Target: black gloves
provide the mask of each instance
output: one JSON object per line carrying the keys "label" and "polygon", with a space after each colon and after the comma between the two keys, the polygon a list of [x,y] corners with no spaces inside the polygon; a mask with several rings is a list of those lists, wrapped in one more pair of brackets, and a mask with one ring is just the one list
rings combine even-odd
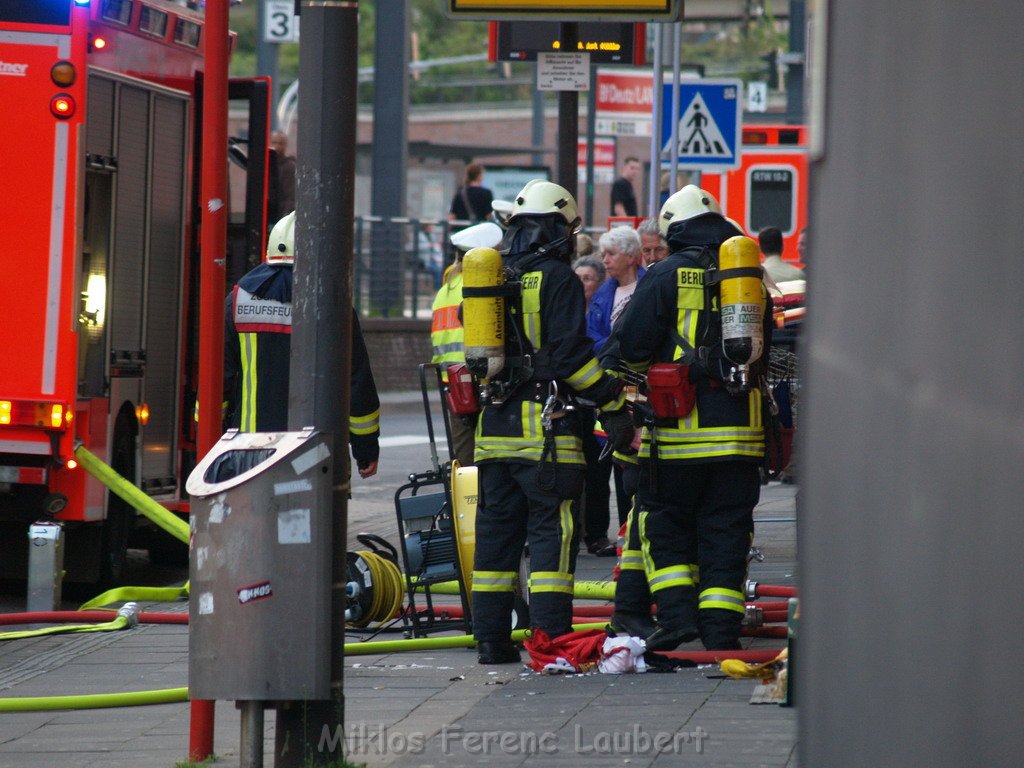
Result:
{"label": "black gloves", "polygon": [[607,435],[608,441],[614,450],[623,453],[633,453],[632,444],[635,432],[632,416],[628,407],[600,414],[600,420],[603,428]]}

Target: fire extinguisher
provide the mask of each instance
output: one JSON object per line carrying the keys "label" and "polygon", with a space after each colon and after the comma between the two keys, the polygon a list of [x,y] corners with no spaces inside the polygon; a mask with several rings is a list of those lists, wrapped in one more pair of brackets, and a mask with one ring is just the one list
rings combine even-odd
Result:
{"label": "fire extinguisher", "polygon": [[749,237],[736,236],[725,241],[719,248],[720,309],[723,352],[734,367],[732,373],[732,385],[741,391],[750,391],[750,366],[761,358],[764,350],[763,323],[766,304],[762,287],[762,274],[757,243]]}

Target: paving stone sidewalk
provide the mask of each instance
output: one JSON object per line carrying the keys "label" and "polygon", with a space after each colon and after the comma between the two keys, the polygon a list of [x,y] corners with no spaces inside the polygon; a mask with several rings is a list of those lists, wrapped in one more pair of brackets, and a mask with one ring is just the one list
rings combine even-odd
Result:
{"label": "paving stone sidewalk", "polygon": [[[324,748],[343,746],[351,762],[374,768],[504,766],[713,766],[719,768],[762,766],[796,767],[796,710],[772,705],[750,705],[754,682],[723,679],[715,666],[661,674],[542,676],[510,666],[492,668],[477,666],[473,650],[456,650],[350,657],[345,669],[346,724],[340,733],[325,734]],[[73,636],[64,635],[0,643],[0,698],[149,690],[186,686],[188,677],[187,628],[181,625],[144,625],[125,632]],[[0,714],[0,768],[172,768],[186,760],[190,707],[185,703],[131,708]],[[755,543],[765,555],[764,562],[751,564],[751,577],[770,584],[796,584],[795,487],[773,483],[765,487],[755,518],[770,521],[758,524]],[[241,721],[232,701],[216,703],[215,751],[218,765],[237,765]],[[607,579],[615,560],[580,555],[578,579]],[[273,765],[273,712],[266,713],[265,766]],[[753,648],[781,648],[780,640],[754,639],[743,642]],[[156,606],[156,610],[184,610],[184,604]]]}

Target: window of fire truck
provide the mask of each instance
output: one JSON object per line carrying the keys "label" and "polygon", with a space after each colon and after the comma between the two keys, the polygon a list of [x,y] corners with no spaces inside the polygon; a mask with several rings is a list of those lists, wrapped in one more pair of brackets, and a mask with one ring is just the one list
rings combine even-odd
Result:
{"label": "window of fire truck", "polygon": [[791,166],[754,166],[749,171],[746,230],[755,233],[766,227],[777,227],[786,237],[795,231],[796,213],[795,207],[797,184],[797,171]]}
{"label": "window of fire truck", "polygon": [[104,19],[127,26],[131,20],[132,0],[104,0],[101,10],[101,14]]}
{"label": "window of fire truck", "polygon": [[166,35],[168,18],[168,14],[164,12],[144,5],[141,10],[139,25],[139,30],[144,33],[161,38]]}

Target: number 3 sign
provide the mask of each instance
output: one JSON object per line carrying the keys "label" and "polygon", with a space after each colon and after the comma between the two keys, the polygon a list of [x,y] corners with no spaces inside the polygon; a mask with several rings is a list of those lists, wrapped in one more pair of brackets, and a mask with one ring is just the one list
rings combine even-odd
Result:
{"label": "number 3 sign", "polygon": [[299,38],[299,18],[294,15],[294,0],[267,0],[264,4],[264,42],[274,43],[291,42],[297,42]]}

